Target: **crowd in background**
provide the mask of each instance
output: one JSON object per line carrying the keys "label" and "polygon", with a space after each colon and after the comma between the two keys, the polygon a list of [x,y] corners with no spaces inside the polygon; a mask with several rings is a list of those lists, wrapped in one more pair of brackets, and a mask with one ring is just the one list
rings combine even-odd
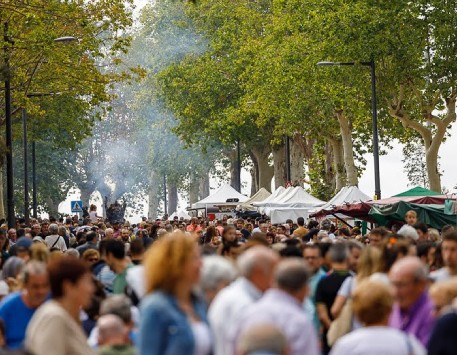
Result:
{"label": "crowd in background", "polygon": [[91,209],[91,214],[80,221],[79,217],[29,221],[17,220],[16,228],[0,227],[1,270],[0,293],[0,348],[18,353],[41,355],[66,354],[217,355],[278,354],[389,354],[393,355],[456,354],[457,342],[453,330],[457,328],[457,314],[453,305],[457,292],[457,232],[453,226],[445,226],[440,230],[430,229],[418,220],[414,211],[407,212],[403,225],[373,228],[364,236],[360,230],[328,219],[306,221],[302,218],[275,226],[265,219],[241,219],[228,216],[216,221],[199,218],[148,221],[145,217],[140,224],[105,222]]}

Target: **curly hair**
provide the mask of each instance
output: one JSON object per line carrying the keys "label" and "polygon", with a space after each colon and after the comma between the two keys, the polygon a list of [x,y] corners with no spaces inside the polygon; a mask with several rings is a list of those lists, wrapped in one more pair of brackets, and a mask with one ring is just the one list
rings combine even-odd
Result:
{"label": "curly hair", "polygon": [[177,283],[181,278],[184,272],[185,265],[194,254],[197,245],[194,239],[183,234],[176,232],[165,236],[152,245],[152,246],[145,256],[144,262],[146,278],[146,291],[150,293],[157,290],[161,290],[171,294],[175,293]]}

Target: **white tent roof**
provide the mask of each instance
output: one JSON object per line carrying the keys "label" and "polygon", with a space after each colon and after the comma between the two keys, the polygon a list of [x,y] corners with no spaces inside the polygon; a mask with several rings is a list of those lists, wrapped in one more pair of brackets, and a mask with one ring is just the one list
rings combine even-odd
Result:
{"label": "white tent roof", "polygon": [[255,206],[262,206],[267,203],[276,199],[284,193],[284,192],[289,190],[291,188],[287,188],[287,189],[282,186],[280,186],[274,191],[273,192],[270,196],[265,199],[261,201],[255,202],[252,204]]}
{"label": "white tent roof", "polygon": [[[240,202],[244,202],[248,200],[246,196],[241,194],[228,184],[224,184],[226,185],[221,186],[218,190],[211,195],[192,205],[193,208],[203,208],[216,205],[225,205],[229,204],[230,205],[237,204]],[[238,199],[238,203],[227,203],[227,199]]]}
{"label": "white tent roof", "polygon": [[268,198],[272,195],[269,191],[264,188],[262,188],[245,202],[237,206],[237,209],[242,210],[255,210],[255,208],[251,205],[255,202],[258,202],[263,201]]}
{"label": "white tent roof", "polygon": [[360,202],[364,202],[370,200],[371,198],[360,190],[357,186],[346,186],[341,189],[331,200],[324,205],[318,208],[319,210],[330,209],[336,206],[342,205],[347,203],[350,204]]}
{"label": "white tent roof", "polygon": [[190,220],[191,218],[191,216],[186,212],[181,210],[181,211],[174,212],[169,218],[171,220],[175,218],[173,217],[178,217],[178,219],[184,218],[182,219],[186,220]]}
{"label": "white tent roof", "polygon": [[268,207],[278,207],[299,208],[316,207],[324,205],[326,201],[321,201],[308,193],[300,186],[296,187],[292,187],[287,189],[280,195],[276,199],[268,201],[269,202],[256,203],[255,206]]}

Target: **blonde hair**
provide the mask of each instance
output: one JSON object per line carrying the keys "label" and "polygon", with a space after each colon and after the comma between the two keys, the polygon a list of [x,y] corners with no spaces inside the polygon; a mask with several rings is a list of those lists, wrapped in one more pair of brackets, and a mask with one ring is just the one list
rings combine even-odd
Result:
{"label": "blonde hair", "polygon": [[368,246],[362,250],[359,260],[357,268],[357,278],[358,282],[359,282],[367,278],[373,274],[377,272],[381,272],[382,268],[381,261],[381,252],[379,248],[373,247]]}
{"label": "blonde hair", "polygon": [[44,244],[40,242],[34,242],[30,248],[30,259],[46,263],[48,262],[50,255],[50,253],[48,247]]}
{"label": "blonde hair", "polygon": [[413,216],[417,218],[417,214],[416,211],[412,210],[410,210],[406,212],[405,217],[407,217],[411,215],[412,216]]}
{"label": "blonde hair", "polygon": [[454,278],[446,281],[437,282],[431,285],[429,289],[429,293],[430,295],[437,294],[444,296],[445,305],[451,305],[452,301],[456,298],[457,298],[457,279]]}
{"label": "blonde hair", "polygon": [[382,282],[367,279],[363,281],[356,287],[352,296],[352,305],[354,314],[360,322],[366,325],[371,325],[385,321],[391,312],[393,304],[393,298],[389,286]]}
{"label": "blonde hair", "polygon": [[83,260],[88,261],[91,257],[96,256],[99,258],[100,258],[100,252],[99,254],[98,250],[92,249],[88,249],[83,253],[82,258]]}
{"label": "blonde hair", "polygon": [[145,268],[146,284],[146,291],[149,293],[159,290],[174,294],[177,282],[181,279],[184,273],[185,264],[191,259],[197,245],[193,238],[186,236],[184,233],[176,232],[171,234],[166,235],[159,240],[155,242],[145,256],[143,263]]}

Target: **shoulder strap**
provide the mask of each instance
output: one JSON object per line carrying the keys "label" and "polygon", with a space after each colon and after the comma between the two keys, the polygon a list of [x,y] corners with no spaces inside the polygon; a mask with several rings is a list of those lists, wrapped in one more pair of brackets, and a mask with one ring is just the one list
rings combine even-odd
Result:
{"label": "shoulder strap", "polygon": [[51,247],[50,249],[54,248],[58,242],[61,237],[59,235],[58,237]]}

